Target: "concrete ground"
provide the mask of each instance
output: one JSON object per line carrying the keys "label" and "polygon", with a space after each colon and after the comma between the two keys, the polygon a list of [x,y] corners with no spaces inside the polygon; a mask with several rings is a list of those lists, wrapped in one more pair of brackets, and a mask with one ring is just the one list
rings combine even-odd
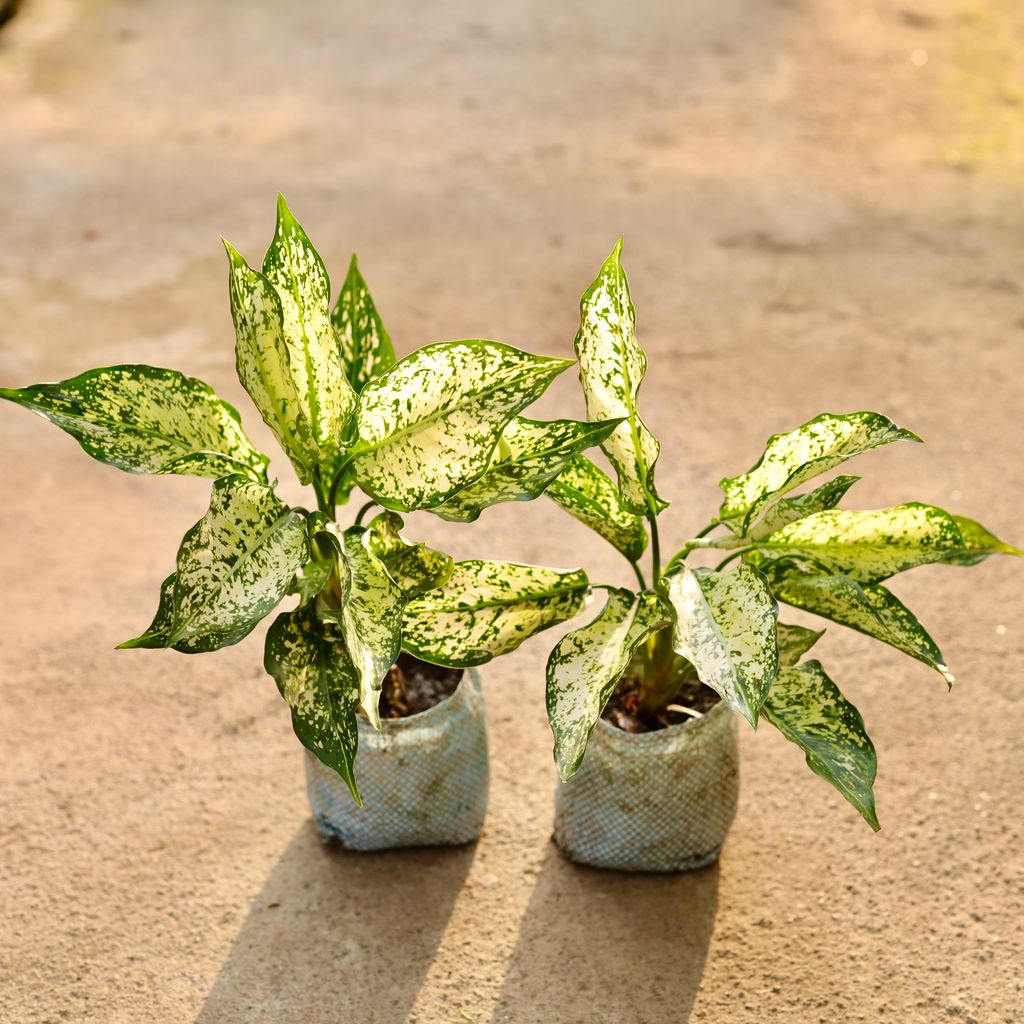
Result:
{"label": "concrete ground", "polygon": [[[717,479],[748,467],[767,436],[825,410],[880,409],[925,436],[927,447],[897,446],[863,458],[853,499],[864,508],[919,498],[979,518],[1007,540],[1023,543],[1024,125],[1024,17],[1014,0],[632,2],[403,4],[27,0],[0,37],[0,381],[15,386],[126,360],[174,366],[204,378],[241,407],[251,433],[270,443],[235,379],[220,233],[256,258],[271,235],[275,191],[284,191],[339,280],[355,248],[400,351],[431,340],[483,335],[559,356],[570,353],[579,295],[620,232],[651,368],[642,396],[646,418],[665,446],[658,472],[672,543],[689,535],[717,507]],[[58,430],[7,406],[1,409],[0,592],[0,1019],[6,1022],[458,1024],[853,1022],[1011,1024],[1024,1018],[1024,856],[1022,852],[1024,565],[1007,561],[969,570],[921,568],[895,586],[940,640],[960,683],[950,696],[936,674],[882,646],[831,628],[821,658],[863,712],[880,752],[878,836],[773,731],[742,732],[743,786],[739,815],[718,867],[681,877],[625,877],[567,865],[549,842],[554,774],[541,695],[548,634],[485,670],[494,762],[487,831],[475,848],[365,856],[324,852],[308,820],[299,748],[273,684],[261,671],[261,637],[204,658],[111,649],[147,624],[181,534],[206,508],[207,481],[133,478],[90,461]],[[594,579],[627,582],[616,554],[549,503],[495,509],[459,531],[419,515],[413,528],[458,553],[589,567]],[[581,414],[575,381],[563,379],[539,412]]]}

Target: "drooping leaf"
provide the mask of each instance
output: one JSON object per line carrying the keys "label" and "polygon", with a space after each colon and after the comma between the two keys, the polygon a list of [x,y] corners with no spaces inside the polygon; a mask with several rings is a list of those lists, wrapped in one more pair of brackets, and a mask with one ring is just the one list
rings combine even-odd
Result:
{"label": "drooping leaf", "polygon": [[332,559],[314,557],[304,564],[295,575],[288,588],[288,594],[298,594],[300,605],[306,604],[324,589],[330,577],[334,564]]}
{"label": "drooping leaf", "polygon": [[237,475],[215,481],[208,512],[186,533],[179,549],[170,610],[163,594],[155,623],[141,636],[120,647],[171,647],[184,653],[206,652],[239,642],[280,602],[295,574],[309,557],[303,514],[282,504],[270,488]]}
{"label": "drooping leaf", "polygon": [[367,285],[359,269],[357,258],[353,253],[346,278],[331,316],[337,336],[343,364],[349,381],[356,392],[360,392],[368,381],[393,366],[396,361],[394,348],[378,313]]}
{"label": "drooping leaf", "polygon": [[544,422],[518,417],[510,421],[502,434],[492,462],[482,476],[432,511],[448,521],[468,522],[475,521],[486,507],[504,502],[532,500],[542,493],[558,475],[573,456],[605,439],[615,428],[617,422],[583,423],[571,420]]}
{"label": "drooping leaf", "polygon": [[748,472],[720,481],[725,497],[719,513],[720,520],[738,533],[745,533],[760,511],[770,502],[815,477],[859,454],[898,440],[921,441],[918,436],[899,427],[883,414],[865,411],[842,415],[823,413],[791,432],[774,435],[767,441],[764,454]]}
{"label": "drooping leaf", "polygon": [[764,704],[764,715],[784,736],[803,750],[809,767],[838,790],[862,815],[875,831],[879,829],[872,789],[877,769],[876,754],[859,711],[847,701],[816,660],[781,669]]}
{"label": "drooping leaf", "polygon": [[142,365],[121,365],[91,370],[58,383],[33,385],[22,389],[0,388],[0,396],[43,416],[74,437],[86,453],[102,462],[132,473],[177,474],[214,477],[240,473],[265,482],[268,459],[256,450],[243,431],[238,411],[217,397],[208,384],[172,370]]}
{"label": "drooping leaf", "polygon": [[795,665],[806,652],[811,649],[823,634],[824,630],[816,631],[804,627],[778,622],[777,627],[777,635],[780,666],[788,666]]}
{"label": "drooping leaf", "polygon": [[548,487],[544,493],[569,513],[599,534],[632,561],[638,561],[648,542],[643,518],[629,511],[623,504],[617,487],[610,478],[584,456],[578,455],[569,461],[561,473]]}
{"label": "drooping leaf", "polygon": [[693,664],[701,681],[716,691],[731,708],[756,727],[760,709],[779,667],[779,652],[777,640],[777,605],[762,574],[745,563],[730,571],[714,571],[702,568],[694,569],[682,563],[664,578],[670,602],[676,614],[673,638],[673,649]]}
{"label": "drooping leaf", "polygon": [[267,633],[264,664],[291,710],[293,729],[303,745],[345,780],[357,805],[362,806],[354,774],[354,763],[358,742],[357,710],[360,701],[358,673],[350,660],[337,623],[320,617],[312,603],[278,616]]}
{"label": "drooping leaf", "polygon": [[954,681],[935,642],[910,610],[882,585],[861,584],[847,576],[810,574],[793,571],[772,579],[772,592],[781,601],[859,631],[890,645],[936,669],[951,687]]}
{"label": "drooping leaf", "polygon": [[637,408],[637,394],[647,366],[646,355],[635,339],[635,311],[630,298],[628,283],[620,261],[622,242],[621,238],[581,300],[581,324],[574,342],[590,421],[621,420],[620,424],[601,445],[616,471],[623,504],[634,514],[643,515],[650,510],[656,512],[668,506],[656,495],[654,470],[660,451],[659,443],[640,418]]}
{"label": "drooping leaf", "polygon": [[158,609],[149,628],[138,637],[118,645],[118,649],[157,649],[167,647],[166,640],[173,622],[173,599],[177,573],[173,571],[161,584]]}
{"label": "drooping leaf", "polygon": [[961,566],[974,566],[994,554],[1005,554],[1024,557],[1024,552],[1000,540],[981,524],[970,518],[954,515],[953,518],[960,530],[962,541],[961,550],[942,559],[943,563]]}
{"label": "drooping leaf", "polygon": [[549,721],[554,737],[554,755],[561,779],[566,782],[580,768],[587,743],[610,697],[639,645],[657,630],[671,624],[671,611],[660,596],[650,590],[637,594],[625,589],[610,590],[605,606],[595,619],[583,627],[565,635],[548,658],[546,701]]}
{"label": "drooping leaf", "polygon": [[367,541],[370,550],[384,565],[389,575],[410,599],[442,585],[450,578],[455,564],[452,557],[421,542],[410,542],[401,533],[405,523],[397,513],[386,511],[372,520],[368,527]]}
{"label": "drooping leaf", "polygon": [[393,368],[366,384],[359,396],[357,422],[359,441],[353,448],[353,472],[361,488],[386,508],[405,510],[436,507],[484,473],[504,428],[514,415],[539,396],[559,373],[572,363],[563,360],[533,355],[496,342],[473,340],[427,345],[398,362]]}
{"label": "drooping leaf", "polygon": [[759,540],[791,523],[812,514],[834,508],[853,484],[861,478],[855,476],[841,475],[810,492],[790,498],[783,498],[765,509],[760,521],[751,526],[746,535],[749,540]]}
{"label": "drooping leaf", "polygon": [[403,647],[426,662],[453,667],[466,667],[480,665],[514,649],[535,633],[573,617],[583,605],[590,585],[583,570],[562,571],[529,565],[489,561],[455,562],[454,570],[445,585],[423,594],[407,604],[403,624]]}

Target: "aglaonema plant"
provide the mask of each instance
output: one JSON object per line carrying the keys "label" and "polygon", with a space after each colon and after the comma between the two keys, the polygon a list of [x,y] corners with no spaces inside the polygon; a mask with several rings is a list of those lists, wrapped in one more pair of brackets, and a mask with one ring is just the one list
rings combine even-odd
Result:
{"label": "aglaonema plant", "polygon": [[[290,708],[295,733],[305,746],[343,778],[359,803],[355,771],[359,714],[379,729],[381,689],[396,683],[392,667],[403,648],[428,663],[462,667],[484,664],[538,631],[577,614],[588,590],[585,573],[490,561],[462,561],[403,536],[400,512],[431,508],[450,520],[472,521],[490,503],[536,497],[581,450],[608,438],[616,423],[541,422],[518,417],[572,361],[535,355],[496,342],[476,339],[430,344],[398,360],[354,256],[334,307],[327,270],[305,233],[280,197],[275,235],[259,270],[226,243],[239,380],[290,461],[300,482],[313,488],[316,505],[298,508],[281,499],[267,475],[269,460],[247,439],[238,412],[203,382],[169,369],[134,364],[98,368],[55,384],[0,390],[0,396],[38,413],[71,434],[91,457],[131,473],[195,475],[215,479],[208,510],[183,537],[174,570],[162,583],[158,610],[149,628],[120,648],[169,648],[188,654],[212,651],[243,640],[288,594],[297,594],[297,606],[278,615],[266,635],[265,664]],[[340,524],[335,514],[357,487],[369,499],[352,520]],[[363,526],[365,514],[376,505],[382,511]]]}
{"label": "aglaonema plant", "polygon": [[[687,687],[704,684],[754,728],[763,717],[805,752],[808,767],[830,783],[877,829],[874,795],[876,756],[861,716],[817,660],[802,660],[822,632],[778,622],[779,602],[862,632],[932,667],[952,686],[953,679],[935,642],[913,614],[884,584],[894,574],[928,563],[971,567],[993,554],[1022,554],[973,520],[916,501],[867,512],[837,507],[858,477],[841,474],[806,491],[800,488],[855,456],[893,442],[921,440],[880,413],[823,414],[790,432],[771,436],[761,457],[748,472],[721,481],[725,499],[712,521],[666,560],[659,547],[659,522],[668,504],[657,492],[653,475],[661,446],[638,415],[637,394],[648,363],[635,335],[635,313],[620,260],[620,241],[581,300],[581,323],[575,342],[589,421],[618,424],[601,445],[618,478],[614,481],[581,453],[573,457],[545,493],[619,549],[636,572],[636,590],[608,586],[604,607],[592,622],[567,634],[552,651],[547,668],[547,706],[557,766],[564,782],[580,769],[589,738],[614,694],[640,719],[682,707]],[[715,568],[691,566],[694,553],[712,551],[724,556]],[[640,565],[649,544],[649,575]]]}

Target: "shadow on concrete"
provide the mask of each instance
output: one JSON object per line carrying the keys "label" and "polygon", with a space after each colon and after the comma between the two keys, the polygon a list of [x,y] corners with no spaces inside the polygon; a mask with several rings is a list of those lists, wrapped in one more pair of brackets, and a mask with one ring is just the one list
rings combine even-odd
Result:
{"label": "shadow on concrete", "polygon": [[475,846],[391,851],[366,855],[323,847],[309,821],[295,834],[259,894],[198,1016],[196,1024],[279,1024],[284,1021],[404,1024],[443,935],[454,904],[475,856]]}
{"label": "shadow on concrete", "polygon": [[717,910],[719,866],[679,875],[636,875],[585,868],[567,862],[552,843],[523,920],[502,993],[492,1018],[493,1024],[593,1024],[682,1024],[688,1020],[701,982]]}

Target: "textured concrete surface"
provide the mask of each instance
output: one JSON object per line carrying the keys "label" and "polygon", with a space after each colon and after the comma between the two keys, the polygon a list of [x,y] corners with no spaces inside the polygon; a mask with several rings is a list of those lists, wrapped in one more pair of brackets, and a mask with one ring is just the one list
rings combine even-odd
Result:
{"label": "textured concrete surface", "polygon": [[[767,435],[826,409],[879,408],[921,433],[929,443],[876,452],[857,464],[856,502],[865,508],[915,498],[953,507],[1021,544],[1024,317],[1022,15],[1012,0],[624,3],[402,4],[27,0],[0,39],[0,380],[18,385],[125,360],[176,366],[207,379],[242,407],[250,432],[269,444],[235,381],[220,232],[256,256],[272,231],[274,191],[284,191],[339,278],[355,248],[401,352],[427,340],[484,335],[560,356],[570,351],[579,294],[620,232],[651,364],[642,407],[665,447],[658,482],[670,498],[669,544],[707,520],[720,476],[747,468]],[[484,836],[474,849],[365,856],[324,853],[307,818],[300,751],[261,658],[261,636],[207,658],[111,650],[148,621],[180,535],[205,508],[209,485],[196,479],[137,479],[91,462],[59,431],[11,407],[1,408],[0,592],[0,1019],[17,1024],[52,1022],[517,1022],[851,1022],[1012,1024],[1024,1015],[1022,565],[915,571],[895,587],[938,637],[961,683],[951,696],[929,670],[859,637],[829,630],[821,656],[865,716],[880,752],[877,837],[770,731],[744,732],[740,814],[718,867],[681,878],[620,877],[568,866],[549,845],[554,777],[541,695],[546,636],[485,671],[494,756],[493,798]],[[420,516],[415,528],[458,552],[588,566],[596,579],[628,581],[613,552],[546,503],[495,510],[461,531]],[[581,412],[573,380],[563,380],[540,411]]]}

